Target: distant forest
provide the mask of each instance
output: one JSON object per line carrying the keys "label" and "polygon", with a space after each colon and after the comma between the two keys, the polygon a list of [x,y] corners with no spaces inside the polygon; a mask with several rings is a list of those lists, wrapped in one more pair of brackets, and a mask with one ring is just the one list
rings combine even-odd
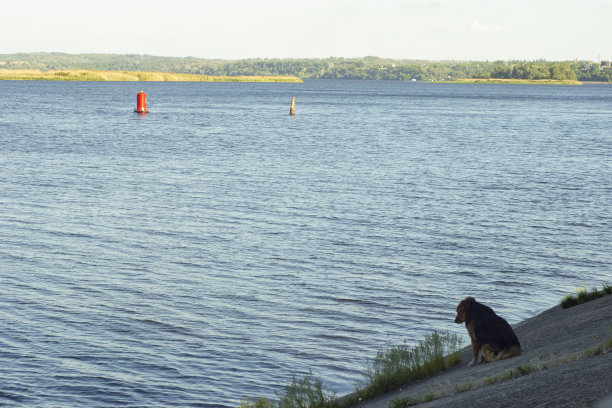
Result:
{"label": "distant forest", "polygon": [[415,80],[424,81],[436,81],[473,78],[544,79],[612,82],[612,69],[609,61],[598,63],[586,61],[552,62],[543,60],[533,61],[449,61],[399,60],[375,57],[306,59],[263,59],[219,60],[190,57],[185,58],[127,54],[75,54],[53,53],[20,53],[16,54],[0,54],[0,69],[31,69],[46,70],[79,69],[133,71],[152,71],[226,76],[263,75],[290,75],[305,79]]}

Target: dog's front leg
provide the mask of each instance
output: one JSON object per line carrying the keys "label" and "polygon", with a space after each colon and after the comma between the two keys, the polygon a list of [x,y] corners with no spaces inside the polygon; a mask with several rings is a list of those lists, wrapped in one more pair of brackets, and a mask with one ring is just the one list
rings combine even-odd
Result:
{"label": "dog's front leg", "polygon": [[480,349],[480,343],[475,338],[471,339],[472,351],[472,355],[473,357],[471,361],[468,365],[469,366],[473,366],[477,364],[477,360]]}
{"label": "dog's front leg", "polygon": [[468,366],[473,366],[477,364],[477,360],[481,345],[476,336],[475,327],[476,321],[472,320],[470,323],[466,323],[466,327],[471,341],[472,349],[472,360]]}

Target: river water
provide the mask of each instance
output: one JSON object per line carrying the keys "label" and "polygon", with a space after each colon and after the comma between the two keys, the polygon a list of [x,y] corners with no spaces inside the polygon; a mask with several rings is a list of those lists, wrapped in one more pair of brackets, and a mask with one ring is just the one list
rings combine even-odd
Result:
{"label": "river water", "polygon": [[[367,362],[386,341],[415,343],[433,329],[455,331],[465,337],[465,328],[453,323],[455,305],[471,294],[514,324],[554,305],[582,282],[593,287],[612,277],[612,86],[471,85],[321,80],[301,84],[0,82],[0,406],[236,407],[246,397],[272,396],[295,376],[301,377],[311,370],[340,394],[350,392],[362,379]],[[150,113],[143,116],[133,112],[138,90],[147,91]],[[296,117],[288,116],[290,97],[296,97]]]}

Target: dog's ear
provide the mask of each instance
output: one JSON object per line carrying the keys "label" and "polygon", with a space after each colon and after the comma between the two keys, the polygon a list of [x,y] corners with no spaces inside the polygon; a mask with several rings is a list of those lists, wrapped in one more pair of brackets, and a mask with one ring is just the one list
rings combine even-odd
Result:
{"label": "dog's ear", "polygon": [[464,299],[464,301],[467,303],[472,303],[476,301],[474,297],[469,296]]}

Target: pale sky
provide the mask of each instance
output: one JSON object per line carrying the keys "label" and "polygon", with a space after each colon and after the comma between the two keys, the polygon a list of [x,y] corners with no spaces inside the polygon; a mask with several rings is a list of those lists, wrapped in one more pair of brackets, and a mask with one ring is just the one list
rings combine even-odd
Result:
{"label": "pale sky", "polygon": [[0,9],[0,53],[31,52],[110,53],[230,59],[257,58],[308,58],[376,56],[401,59],[458,60],[536,59],[557,60],[612,60],[612,0],[253,0],[217,0],[213,1],[181,0],[108,0],[91,2],[82,0],[31,0],[27,1],[12,1]]}

